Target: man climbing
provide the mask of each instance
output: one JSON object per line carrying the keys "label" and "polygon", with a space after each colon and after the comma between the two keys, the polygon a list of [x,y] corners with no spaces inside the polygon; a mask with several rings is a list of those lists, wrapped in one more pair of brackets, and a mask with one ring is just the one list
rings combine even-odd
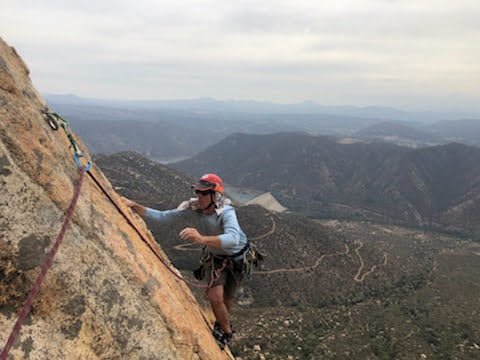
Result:
{"label": "man climbing", "polygon": [[235,292],[243,277],[243,256],[249,247],[249,243],[238,222],[235,210],[230,204],[229,200],[225,198],[223,181],[218,175],[209,173],[202,176],[196,184],[192,185],[198,198],[183,203],[176,209],[162,211],[146,207],[126,198],[122,198],[125,204],[131,208],[141,216],[165,223],[181,218],[188,219],[193,212],[198,220],[199,229],[192,227],[186,227],[179,233],[181,240],[190,240],[205,246],[205,250],[201,267],[195,271],[195,276],[201,280],[205,274],[208,282],[207,295],[216,319],[213,334],[222,349],[232,339],[232,330],[229,315],[232,309]]}

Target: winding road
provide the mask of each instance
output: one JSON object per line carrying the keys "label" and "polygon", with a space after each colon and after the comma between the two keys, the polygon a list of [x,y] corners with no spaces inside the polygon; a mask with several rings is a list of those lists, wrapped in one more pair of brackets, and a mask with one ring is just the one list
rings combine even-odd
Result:
{"label": "winding road", "polygon": [[254,271],[254,274],[259,274],[263,275],[270,274],[285,272],[303,272],[309,270],[313,270],[317,268],[325,257],[328,257],[341,255],[345,255],[349,253],[349,248],[347,244],[345,244],[345,251],[331,254],[325,254],[321,255],[314,265],[296,268],[289,268],[291,269],[284,268],[262,271]]}
{"label": "winding road", "polygon": [[384,253],[383,259],[383,263],[379,265],[373,265],[370,270],[361,275],[362,272],[364,267],[364,263],[363,259],[360,254],[359,250],[364,246],[363,242],[359,241],[355,242],[360,244],[359,245],[355,250],[355,252],[360,262],[360,266],[354,278],[354,281],[359,282],[363,282],[366,276],[372,273],[376,270],[378,266],[383,266],[387,265],[388,259],[388,254]]}
{"label": "winding road", "polygon": [[263,234],[256,237],[251,238],[251,240],[258,240],[266,237],[275,233],[276,228],[276,224],[275,220],[271,215],[270,217],[271,222],[272,220],[272,225],[271,230]]}

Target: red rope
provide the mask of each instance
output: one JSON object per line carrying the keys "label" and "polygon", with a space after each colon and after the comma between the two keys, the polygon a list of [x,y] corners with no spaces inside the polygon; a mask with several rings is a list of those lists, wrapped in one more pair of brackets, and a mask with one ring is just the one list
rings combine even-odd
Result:
{"label": "red rope", "polygon": [[74,195],[66,214],[62,227],[50,252],[32,289],[31,290],[29,295],[18,316],[18,318],[12,330],[5,346],[0,356],[0,360],[6,360],[9,352],[11,349],[19,333],[23,323],[28,315],[37,295],[49,269],[52,265],[55,256],[64,237],[67,228],[71,219],[79,197],[81,188],[85,174],[87,168],[83,167],[81,171],[77,186],[76,186]]}

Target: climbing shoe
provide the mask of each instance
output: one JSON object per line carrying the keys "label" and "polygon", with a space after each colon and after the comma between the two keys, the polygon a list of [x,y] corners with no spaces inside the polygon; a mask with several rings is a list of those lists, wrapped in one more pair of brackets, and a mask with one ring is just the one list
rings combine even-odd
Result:
{"label": "climbing shoe", "polygon": [[231,341],[233,334],[231,333],[223,333],[222,337],[218,340],[217,341],[218,344],[221,349],[223,350],[227,344]]}
{"label": "climbing shoe", "polygon": [[214,325],[212,332],[212,334],[217,341],[223,336],[223,330],[221,328],[220,324],[217,322],[215,322]]}
{"label": "climbing shoe", "polygon": [[220,326],[221,325],[216,322],[215,321],[214,327],[212,331],[212,334],[220,348],[223,350],[228,343],[229,343],[232,338],[233,333],[224,333]]}

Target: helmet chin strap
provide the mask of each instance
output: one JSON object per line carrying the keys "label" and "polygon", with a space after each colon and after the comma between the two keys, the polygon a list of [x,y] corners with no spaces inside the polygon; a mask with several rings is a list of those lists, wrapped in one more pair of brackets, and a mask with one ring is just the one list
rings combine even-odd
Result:
{"label": "helmet chin strap", "polygon": [[209,209],[213,206],[215,206],[215,202],[214,199],[215,193],[211,193],[213,194],[210,194],[210,198],[211,200],[210,204],[203,209],[201,210],[204,211]]}

